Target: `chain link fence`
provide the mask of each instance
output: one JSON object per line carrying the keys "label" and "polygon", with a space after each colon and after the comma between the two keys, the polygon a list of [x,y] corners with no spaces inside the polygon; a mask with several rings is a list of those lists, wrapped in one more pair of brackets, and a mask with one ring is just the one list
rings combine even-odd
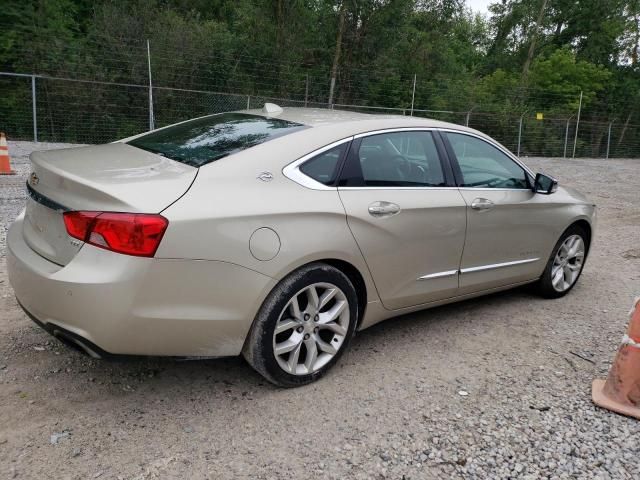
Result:
{"label": "chain link fence", "polygon": [[[493,137],[519,156],[574,157],[608,158],[640,156],[640,125],[617,122],[582,120],[576,115],[539,119],[535,112],[526,112],[518,115],[511,112],[483,112],[472,109],[455,111],[420,108],[419,104],[400,107],[377,106],[360,99],[361,104],[325,103],[309,101],[306,94],[300,99],[252,95],[204,90],[55,77],[51,76],[0,72],[0,128],[10,139],[89,144],[104,143],[145,131],[152,125],[157,128],[194,117],[227,111],[261,107],[267,101],[284,106],[343,109],[368,113],[381,113],[419,116],[469,126]],[[295,90],[309,89],[302,83]],[[12,95],[2,95],[10,90]]]}

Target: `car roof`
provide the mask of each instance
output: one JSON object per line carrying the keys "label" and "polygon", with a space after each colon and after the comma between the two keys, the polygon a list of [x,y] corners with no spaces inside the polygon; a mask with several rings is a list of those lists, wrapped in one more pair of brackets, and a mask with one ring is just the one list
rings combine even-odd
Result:
{"label": "car roof", "polygon": [[476,134],[485,135],[472,129],[456,124],[420,117],[374,113],[374,114],[332,109],[289,107],[278,107],[273,105],[275,111],[267,112],[267,108],[238,111],[238,113],[244,113],[271,118],[277,118],[313,127],[320,127],[324,129],[338,128],[340,133],[346,135],[352,135],[380,129],[421,127],[426,128],[440,128],[471,132]]}
{"label": "car roof", "polygon": [[[314,136],[320,135],[328,140],[333,136],[335,140],[359,134],[381,130],[399,128],[435,128],[455,130],[474,134],[485,138],[495,143],[496,141],[484,133],[462,125],[426,118],[414,116],[372,113],[365,113],[325,108],[282,107],[268,103],[261,109],[249,109],[234,111],[229,113],[249,114],[269,118],[276,118],[305,125],[313,128]],[[217,113],[189,119],[156,129],[160,130],[201,118],[209,117]],[[148,131],[115,141],[125,143],[148,134]],[[304,136],[304,132],[295,132],[297,136]]]}
{"label": "car roof", "polygon": [[282,119],[310,126],[314,126],[365,120],[381,120],[398,117],[398,115],[372,114],[325,108],[281,107],[272,112],[268,112],[266,108],[260,109],[247,110],[237,113],[245,113],[262,116]]}

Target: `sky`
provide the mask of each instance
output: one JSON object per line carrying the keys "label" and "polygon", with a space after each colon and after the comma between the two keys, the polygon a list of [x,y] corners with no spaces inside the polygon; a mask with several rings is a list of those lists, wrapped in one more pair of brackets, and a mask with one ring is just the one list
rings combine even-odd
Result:
{"label": "sky", "polygon": [[487,8],[489,4],[495,2],[495,0],[466,0],[468,5],[472,10],[477,11],[481,13],[486,13],[488,12]]}

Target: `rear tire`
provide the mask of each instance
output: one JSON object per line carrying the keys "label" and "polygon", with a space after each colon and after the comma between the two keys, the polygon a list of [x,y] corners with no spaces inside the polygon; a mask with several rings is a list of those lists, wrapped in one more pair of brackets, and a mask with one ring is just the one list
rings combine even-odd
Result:
{"label": "rear tire", "polygon": [[338,360],[347,348],[354,334],[358,317],[358,303],[355,288],[347,276],[336,268],[322,263],[315,263],[303,267],[290,274],[278,284],[266,298],[255,319],[243,349],[243,356],[254,369],[272,383],[282,387],[293,387],[311,383],[323,376]]}
{"label": "rear tire", "polygon": [[559,298],[570,292],[576,284],[583,270],[589,248],[589,238],[584,228],[574,224],[563,233],[553,249],[544,271],[536,285],[537,292],[545,298]]}

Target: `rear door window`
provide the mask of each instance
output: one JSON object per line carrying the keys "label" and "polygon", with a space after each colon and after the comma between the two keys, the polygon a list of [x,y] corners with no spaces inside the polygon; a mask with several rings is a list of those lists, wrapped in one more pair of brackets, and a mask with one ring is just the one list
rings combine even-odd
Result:
{"label": "rear door window", "polygon": [[307,127],[301,124],[275,118],[270,118],[242,113],[223,113],[192,120],[173,126],[149,133],[128,142],[129,145],[151,152],[194,167],[199,167],[278,137],[289,134]]}
{"label": "rear door window", "polygon": [[431,132],[425,131],[403,131],[370,135],[362,139],[356,155],[351,156],[350,160],[344,170],[340,184],[344,186],[392,187],[439,187],[446,186],[444,173],[438,152]]}

